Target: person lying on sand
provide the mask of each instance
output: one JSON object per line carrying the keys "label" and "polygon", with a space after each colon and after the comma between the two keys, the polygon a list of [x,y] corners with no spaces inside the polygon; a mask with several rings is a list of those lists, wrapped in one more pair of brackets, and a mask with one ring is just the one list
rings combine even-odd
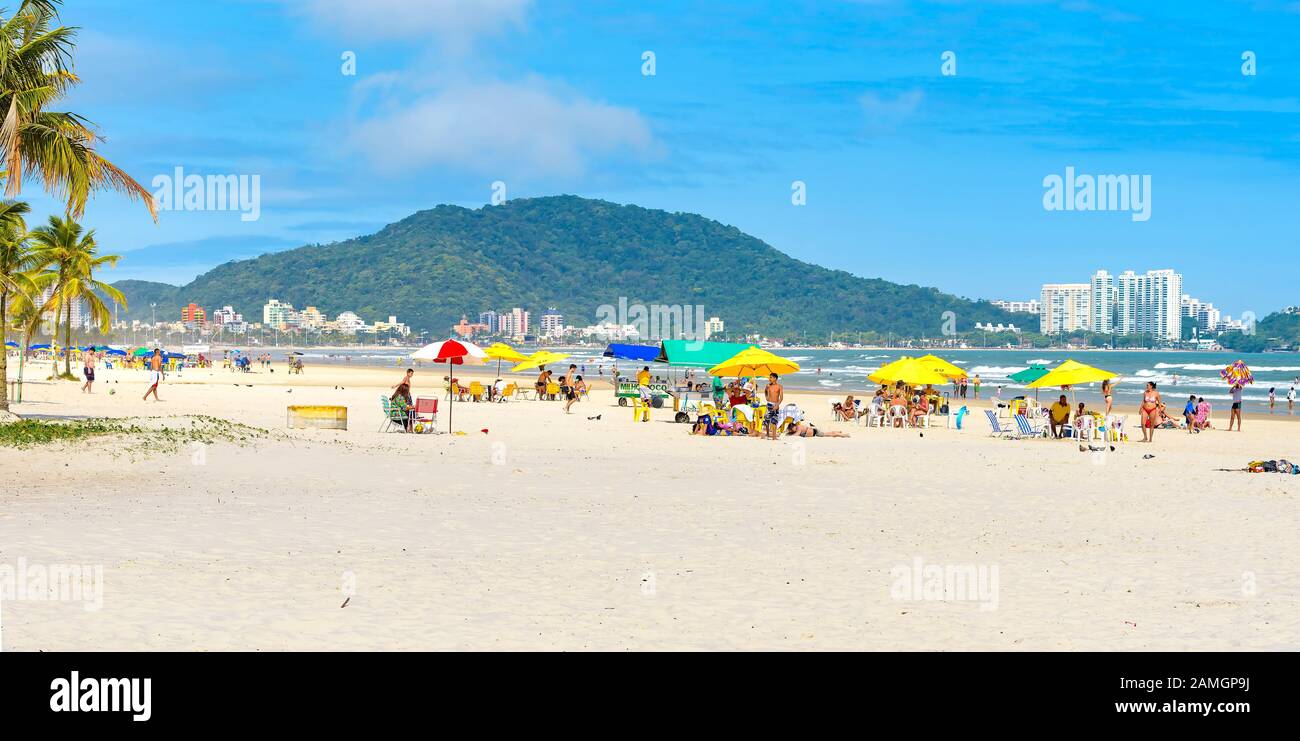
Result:
{"label": "person lying on sand", "polygon": [[815,427],[811,422],[803,421],[791,426],[787,434],[802,437],[832,437],[847,438],[851,436],[847,433],[837,430],[824,431]]}

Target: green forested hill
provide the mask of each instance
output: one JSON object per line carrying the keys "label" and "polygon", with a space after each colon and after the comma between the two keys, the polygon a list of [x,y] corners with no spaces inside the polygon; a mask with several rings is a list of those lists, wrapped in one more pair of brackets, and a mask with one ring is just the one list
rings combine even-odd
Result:
{"label": "green forested hill", "polygon": [[[441,335],[465,313],[474,321],[480,310],[522,307],[532,312],[535,324],[546,307],[558,307],[570,325],[594,323],[598,306],[626,299],[632,304],[703,304],[706,314],[724,318],[728,334],[756,331],[775,336],[804,335],[823,339],[831,332],[861,331],[931,337],[940,334],[944,311],[954,311],[958,331],[969,331],[976,322],[1025,322],[1025,317],[927,288],[859,277],[801,262],[736,229],[695,214],[667,212],[569,196],[513,200],[475,210],[446,205],[415,214],[370,236],[327,245],[314,245],[221,265],[175,291],[175,306],[193,301],[210,310],[229,303],[254,322],[266,300],[275,298],[300,308],[312,304],[328,315],[351,309],[370,322],[394,314],[415,328]],[[135,317],[163,292],[154,284],[123,282]],[[137,289],[154,294],[153,300],[136,298]]]}

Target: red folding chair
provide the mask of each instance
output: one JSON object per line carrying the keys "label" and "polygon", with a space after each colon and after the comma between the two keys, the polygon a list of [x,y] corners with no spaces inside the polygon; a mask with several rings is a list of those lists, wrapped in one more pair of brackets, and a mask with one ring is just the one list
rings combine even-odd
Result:
{"label": "red folding chair", "polygon": [[437,421],[438,399],[433,398],[420,397],[416,399],[413,415],[413,419],[415,423],[424,424],[427,432],[433,432]]}

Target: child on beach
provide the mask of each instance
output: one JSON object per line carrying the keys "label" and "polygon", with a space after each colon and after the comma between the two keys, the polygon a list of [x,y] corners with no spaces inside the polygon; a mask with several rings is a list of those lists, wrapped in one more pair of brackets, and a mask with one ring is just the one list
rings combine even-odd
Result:
{"label": "child on beach", "polygon": [[1273,414],[1275,406],[1276,400],[1276,388],[1270,388],[1268,393],[1269,403],[1269,411],[1270,415]]}

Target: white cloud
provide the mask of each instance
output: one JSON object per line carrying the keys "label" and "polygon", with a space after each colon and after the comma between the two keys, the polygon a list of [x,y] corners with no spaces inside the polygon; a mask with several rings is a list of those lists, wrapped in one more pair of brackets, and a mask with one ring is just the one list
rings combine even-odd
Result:
{"label": "white cloud", "polygon": [[394,171],[412,170],[433,165],[451,166],[468,171],[502,177],[524,175],[573,176],[583,174],[597,159],[626,156],[645,157],[656,147],[649,126],[637,110],[596,101],[551,87],[539,79],[520,83],[494,82],[456,85],[357,122],[351,133],[351,145],[381,167]]}
{"label": "white cloud", "polygon": [[369,40],[411,39],[435,35],[448,46],[464,47],[475,37],[491,34],[510,26],[522,26],[530,0],[307,0],[300,8],[323,25],[353,37]]}

